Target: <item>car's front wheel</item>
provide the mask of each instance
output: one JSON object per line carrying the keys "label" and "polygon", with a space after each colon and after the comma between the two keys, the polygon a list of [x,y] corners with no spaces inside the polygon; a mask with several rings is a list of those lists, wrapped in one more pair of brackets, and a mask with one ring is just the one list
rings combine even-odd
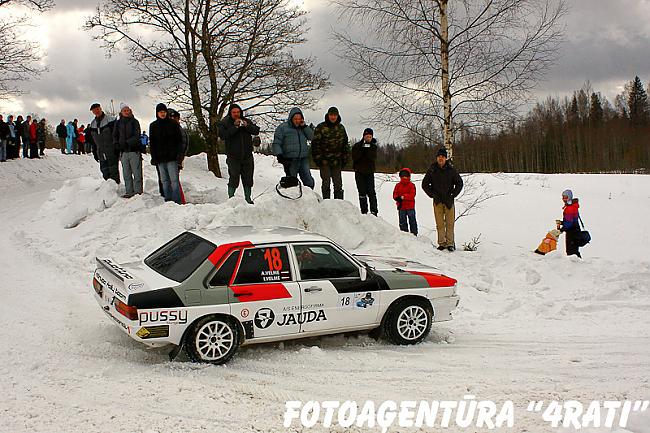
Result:
{"label": "car's front wheel", "polygon": [[240,332],[238,327],[234,320],[223,317],[209,316],[201,319],[192,325],[185,338],[184,347],[185,352],[192,361],[216,364],[223,364],[232,358],[238,349],[240,341]]}
{"label": "car's front wheel", "polygon": [[407,299],[400,302],[391,309],[388,316],[385,324],[386,334],[389,340],[395,344],[404,345],[417,344],[426,338],[429,334],[432,322],[433,312],[427,300]]}

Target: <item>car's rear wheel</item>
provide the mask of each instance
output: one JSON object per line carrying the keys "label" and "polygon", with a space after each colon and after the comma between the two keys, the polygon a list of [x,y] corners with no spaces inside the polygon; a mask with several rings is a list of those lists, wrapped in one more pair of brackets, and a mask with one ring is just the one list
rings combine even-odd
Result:
{"label": "car's rear wheel", "polygon": [[208,316],[197,321],[191,328],[186,336],[184,347],[185,351],[190,359],[195,362],[200,362],[216,364],[223,364],[232,358],[238,349],[240,341],[240,335],[239,328],[233,319],[217,316]]}
{"label": "car's rear wheel", "polygon": [[426,338],[429,334],[432,322],[433,313],[431,308],[427,301],[414,299],[407,299],[400,302],[391,309],[385,325],[387,338],[395,344],[404,345],[417,344]]}

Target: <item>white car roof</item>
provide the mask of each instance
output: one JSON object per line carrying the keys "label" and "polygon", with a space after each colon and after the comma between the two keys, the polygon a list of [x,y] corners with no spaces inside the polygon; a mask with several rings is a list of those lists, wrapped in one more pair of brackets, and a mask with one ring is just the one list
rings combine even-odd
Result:
{"label": "white car roof", "polygon": [[238,242],[250,242],[255,245],[272,243],[293,242],[331,242],[327,237],[302,230],[294,228],[277,226],[271,227],[237,226],[225,226],[213,229],[191,230],[190,232],[202,237],[218,246]]}

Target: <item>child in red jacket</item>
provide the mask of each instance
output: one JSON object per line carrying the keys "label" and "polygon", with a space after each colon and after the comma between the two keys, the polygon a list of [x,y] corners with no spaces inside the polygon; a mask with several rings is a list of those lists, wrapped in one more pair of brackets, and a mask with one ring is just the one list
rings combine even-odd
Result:
{"label": "child in red jacket", "polygon": [[415,203],[416,187],[411,181],[411,170],[406,167],[399,171],[400,181],[395,187],[393,193],[393,197],[396,202],[399,216],[399,221],[400,231],[409,232],[409,227],[411,233],[417,236],[418,231],[416,218]]}

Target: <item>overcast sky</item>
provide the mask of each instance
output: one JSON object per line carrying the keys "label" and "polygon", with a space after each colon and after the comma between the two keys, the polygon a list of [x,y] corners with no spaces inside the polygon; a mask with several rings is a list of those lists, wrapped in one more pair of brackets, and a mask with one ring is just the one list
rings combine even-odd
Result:
{"label": "overcast sky", "polygon": [[[87,16],[91,14],[96,4],[95,0],[56,0],[57,8],[36,19],[37,26],[31,34],[45,45],[50,70],[38,80],[22,85],[31,92],[13,101],[0,101],[0,113],[15,114],[34,112],[57,124],[60,119],[78,118],[82,124],[92,119],[88,107],[93,100],[109,106],[111,98],[117,107],[121,101],[128,102],[143,125],[154,119],[154,105],[158,102],[150,88],[133,86],[135,75],[122,55],[106,58],[97,41],[81,28]],[[565,18],[566,38],[557,64],[539,85],[536,94],[540,100],[551,94],[562,96],[581,87],[586,80],[590,81],[594,89],[601,92],[611,100],[622,91],[623,85],[637,74],[647,85],[650,75],[650,0],[569,0],[570,11]],[[377,125],[363,125],[360,118],[371,102],[345,86],[347,75],[346,67],[336,58],[332,48],[331,28],[336,18],[328,8],[326,0],[294,0],[309,11],[309,26],[308,43],[299,49],[298,55],[314,55],[318,60],[318,65],[330,74],[333,85],[321,101],[317,110],[306,112],[307,121],[317,123],[322,120],[326,109],[332,104],[339,107],[343,121],[351,137],[359,137],[364,127]]]}

